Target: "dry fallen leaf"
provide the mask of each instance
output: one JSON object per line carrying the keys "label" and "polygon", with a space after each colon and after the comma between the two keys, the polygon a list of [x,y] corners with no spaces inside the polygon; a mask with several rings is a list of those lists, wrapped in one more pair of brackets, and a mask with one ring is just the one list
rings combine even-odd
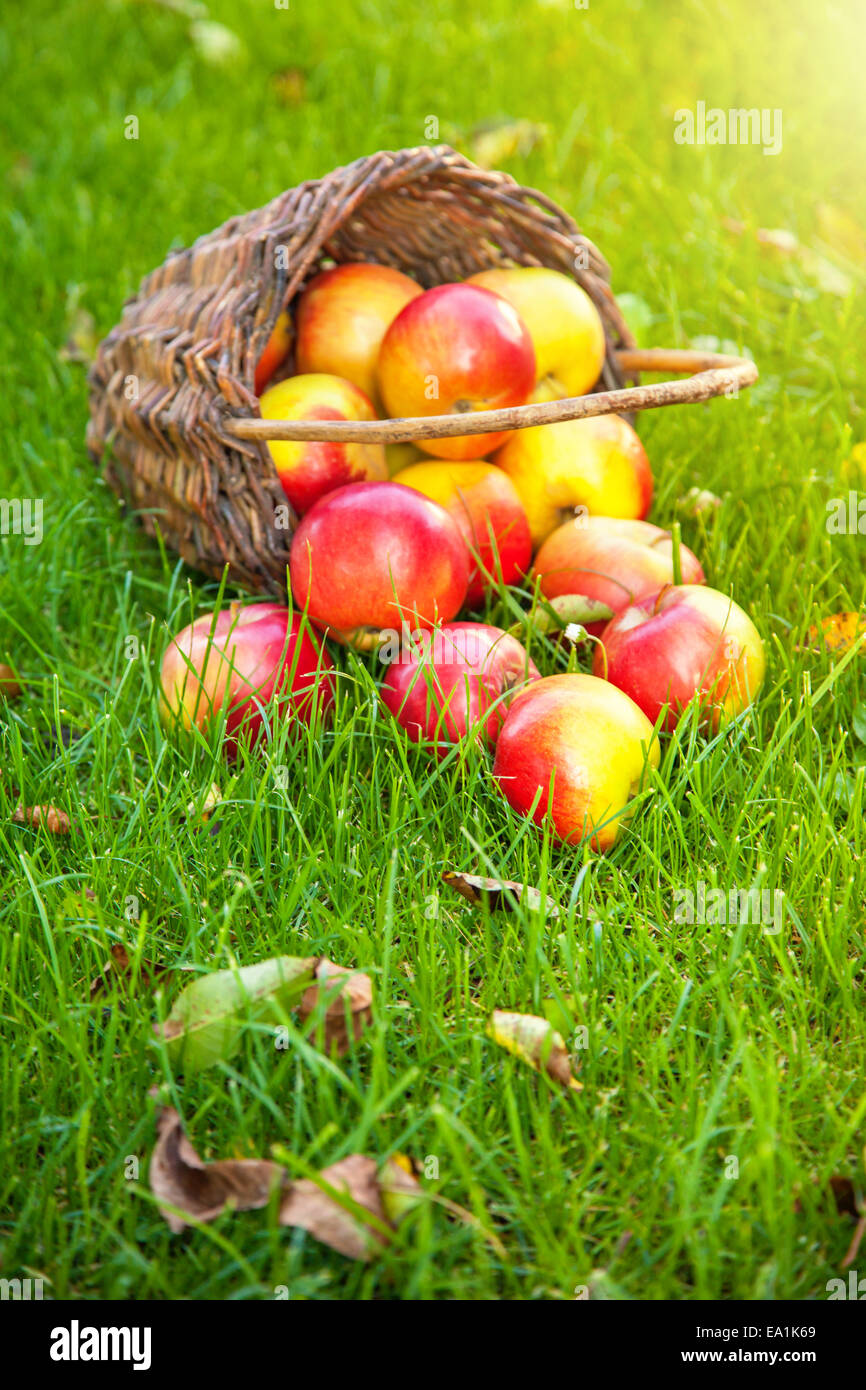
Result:
{"label": "dry fallen leaf", "polygon": [[547,1019],[535,1016],[496,1010],[492,1014],[488,1034],[495,1043],[538,1070],[545,1072],[553,1079],[573,1090],[581,1090],[582,1086],[572,1075],[569,1056],[564,1040]]}
{"label": "dry fallen leaf", "polygon": [[11,666],[4,664],[0,664],[0,697],[10,700],[17,698],[21,693],[21,688],[18,682],[14,671]]}
{"label": "dry fallen leaf", "polygon": [[327,1001],[322,1020],[324,1048],[329,1054],[335,1048],[338,1056],[344,1055],[350,1048],[350,1028],[355,1041],[359,1041],[372,1016],[372,982],[366,974],[337,965],[323,957],[315,967],[315,984],[310,985],[300,1000],[300,1018],[305,1023],[316,1011],[322,1002]]}
{"label": "dry fallen leaf", "polygon": [[380,1227],[388,1225],[382,1201],[376,1163],[373,1159],[360,1155],[352,1155],[321,1171],[319,1180],[337,1192],[346,1196],[361,1209],[371,1214],[373,1222],[366,1221],[362,1212],[354,1212],[344,1206],[312,1179],[302,1179],[292,1183],[281,1203],[279,1219],[281,1225],[301,1227],[323,1243],[352,1259],[368,1260],[377,1245],[387,1244],[387,1235]]}
{"label": "dry fallen leaf", "polygon": [[[279,1164],[265,1160],[223,1160],[207,1164],[202,1162],[184,1133],[179,1113],[172,1107],[161,1110],[157,1124],[158,1138],[149,1166],[149,1184],[160,1205],[161,1212],[173,1232],[178,1233],[193,1221],[211,1221],[229,1206],[237,1210],[254,1209],[266,1206],[273,1188],[286,1184],[286,1173]],[[168,1205],[179,1209],[180,1215],[166,1209]]]}
{"label": "dry fallen leaf", "polygon": [[810,627],[807,636],[807,646],[797,647],[797,651],[841,653],[847,652],[866,631],[866,615],[855,612],[843,612],[823,618],[819,625]]}
{"label": "dry fallen leaf", "polygon": [[517,904],[525,905],[531,910],[543,909],[546,917],[555,919],[561,915],[561,909],[552,899],[544,897],[539,889],[513,881],[481,877],[450,870],[443,873],[441,880],[475,906],[486,903],[490,910],[514,911]]}
{"label": "dry fallen leaf", "polygon": [[847,1252],[841,1263],[841,1268],[848,1268],[856,1260],[866,1229],[866,1206],[852,1181],[848,1177],[832,1176],[829,1184],[835,1203],[838,1214],[851,1216],[857,1223]]}
{"label": "dry fallen leaf", "polygon": [[65,812],[47,804],[43,805],[25,806],[20,802],[13,813],[13,821],[20,824],[25,824],[38,828],[42,826],[52,834],[64,835],[70,833],[71,825],[70,818]]}
{"label": "dry fallen leaf", "polygon": [[[100,973],[91,983],[89,997],[92,1001],[116,980],[127,984],[132,973],[132,963],[125,947],[120,943],[114,943],[110,949],[110,957]],[[143,960],[139,962],[138,980],[139,986],[146,991],[152,990],[165,974],[171,971],[172,967]]]}

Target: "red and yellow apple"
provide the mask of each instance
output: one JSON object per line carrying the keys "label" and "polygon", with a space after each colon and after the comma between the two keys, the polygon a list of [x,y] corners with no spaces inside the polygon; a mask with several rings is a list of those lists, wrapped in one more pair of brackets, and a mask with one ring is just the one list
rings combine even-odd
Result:
{"label": "red and yellow apple", "polygon": [[160,717],[165,726],[212,731],[224,715],[227,749],[234,753],[241,738],[255,744],[286,720],[297,720],[306,725],[327,714],[334,702],[333,664],[325,648],[319,643],[299,616],[275,603],[232,604],[226,609],[199,617],[172,640],[164,656],[161,669]]}
{"label": "red and yellow apple", "polygon": [[314,624],[336,640],[365,650],[377,646],[385,633],[399,631],[403,626],[427,628],[454,618],[464,603],[469,577],[469,556],[462,534],[444,508],[415,491],[390,481],[362,483],[340,488],[320,500],[302,519],[293,539],[290,555],[290,576],[294,599]]}
{"label": "red and yellow apple", "polygon": [[425,454],[413,444],[409,442],[385,444],[385,453],[388,476],[393,479],[397,474],[414,463],[428,460],[429,456]]}
{"label": "red and yellow apple", "polygon": [[[547,536],[536,555],[532,575],[538,580],[540,592],[548,599],[575,594],[601,602],[616,614],[633,602],[636,596],[656,591],[674,582],[672,537],[670,533],[645,521],[587,515],[574,516]],[[681,580],[687,584],[703,584],[703,569],[691,550],[680,545]],[[590,634],[597,635],[604,629],[604,622],[587,625]]]}
{"label": "red and yellow apple", "polygon": [[287,357],[292,344],[293,332],[290,316],[287,311],[283,311],[279,315],[263,352],[255,368],[254,389],[256,395],[261,396],[271,378]]}
{"label": "red and yellow apple", "polygon": [[545,267],[503,267],[486,270],[470,277],[466,283],[480,285],[499,294],[513,305],[526,325],[535,348],[537,385],[551,392],[533,399],[548,399],[582,395],[590,391],[598,380],[605,360],[606,344],[602,320],[592,300],[576,282],[561,272]]}
{"label": "red and yellow apple", "polygon": [[584,674],[563,674],[540,679],[513,698],[498,738],[493,772],[501,791],[514,810],[542,825],[549,819],[559,840],[575,844],[589,838],[593,849],[609,849],[631,812],[629,802],[642,787],[648,767],[658,767],[660,749],[649,720],[627,695],[603,680]]}
{"label": "red and yellow apple", "polygon": [[738,714],[750,704],[760,688],[766,670],[763,642],[750,618],[730,597],[704,585],[682,584],[643,596],[612,618],[603,631],[592,669],[629,695],[654,725],[665,710],[663,727],[672,732],[684,710],[696,699],[702,707],[701,723],[716,730],[723,718]]}
{"label": "red and yellow apple", "polygon": [[652,500],[653,480],[647,455],[635,430],[620,416],[610,415],[532,427],[512,432],[492,461],[511,477],[525,509],[535,548],[556,528],[574,515],[575,507],[586,508],[590,514],[638,520],[646,516]]}
{"label": "red and yellow apple", "polygon": [[[478,286],[453,282],[431,289],[406,305],[391,324],[383,340],[378,363],[378,387],[390,417],[432,416],[502,408],[525,404],[535,384],[535,356],[530,335],[515,309],[504,298]],[[438,457],[457,460],[477,459],[499,445],[507,435],[500,432],[417,441],[424,451]]]}
{"label": "red and yellow apple", "polygon": [[456,743],[469,737],[494,746],[512,693],[529,682],[540,679],[539,672],[518,640],[495,626],[470,622],[455,622],[415,634],[401,648],[395,660],[388,667],[382,690],[383,702],[414,743],[429,742],[441,758]]}
{"label": "red and yellow apple", "polygon": [[347,262],[320,273],[308,285],[299,298],[296,313],[297,330],[296,361],[298,372],[333,374],[350,380],[378,407],[376,368],[382,340],[391,323],[404,306],[424,292],[414,280],[391,267],[363,262]]}
{"label": "red and yellow apple", "polygon": [[484,461],[454,462],[428,460],[410,465],[394,476],[394,481],[420,492],[445,508],[460,528],[470,550],[471,568],[466,602],[471,608],[480,605],[488,588],[498,583],[513,584],[526,574],[531,558],[531,539],[524,510],[512,483],[503,471]]}
{"label": "red and yellow apple", "polygon": [[[313,441],[271,441],[269,446],[284,492],[295,511],[302,516],[321,496],[348,483],[387,478],[387,470],[383,445]],[[368,397],[351,382],[338,376],[315,373],[290,377],[267,390],[259,402],[262,419],[337,421],[369,421],[378,418]]]}

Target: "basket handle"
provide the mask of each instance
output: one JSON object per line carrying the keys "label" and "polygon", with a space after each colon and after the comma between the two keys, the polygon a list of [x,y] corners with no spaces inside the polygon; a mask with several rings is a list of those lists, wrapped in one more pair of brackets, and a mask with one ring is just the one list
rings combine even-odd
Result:
{"label": "basket handle", "polygon": [[677,349],[627,349],[616,352],[617,363],[625,373],[644,372],[690,373],[687,381],[672,380],[515,407],[456,414],[373,421],[264,420],[258,417],[226,417],[222,424],[226,434],[242,440],[301,440],[389,444],[424,439],[471,435],[517,429],[609,414],[635,412],[674,404],[699,402],[747,387],[758,379],[757,366],[750,360],[735,356]]}

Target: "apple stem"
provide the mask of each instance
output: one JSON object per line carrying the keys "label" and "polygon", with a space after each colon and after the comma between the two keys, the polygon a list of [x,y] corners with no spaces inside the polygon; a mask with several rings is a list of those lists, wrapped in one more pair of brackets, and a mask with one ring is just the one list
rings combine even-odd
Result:
{"label": "apple stem", "polygon": [[601,651],[603,659],[604,673],[603,679],[608,681],[608,661],[606,648],[601,637],[587,633],[586,635],[588,640],[599,647]]}
{"label": "apple stem", "polygon": [[681,527],[679,521],[675,521],[672,526],[671,536],[672,538],[672,561],[673,583],[678,586],[682,584],[682,573],[680,547],[681,545]]}

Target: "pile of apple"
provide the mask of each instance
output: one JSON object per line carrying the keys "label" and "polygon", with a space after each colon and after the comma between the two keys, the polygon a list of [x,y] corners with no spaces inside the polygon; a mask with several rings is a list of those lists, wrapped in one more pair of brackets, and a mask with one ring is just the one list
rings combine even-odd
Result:
{"label": "pile of apple", "polygon": [[[293,610],[274,603],[239,605],[199,618],[170,643],[162,669],[163,718],[205,730],[216,722],[234,751],[240,738],[259,739],[285,718],[309,726],[328,714],[334,699],[334,664],[321,637],[378,654],[386,663],[382,701],[410,738],[440,755],[467,739],[495,749],[494,777],[512,808],[551,827],[561,840],[610,847],[649,768],[659,765],[659,730],[671,731],[696,702],[702,726],[712,729],[750,704],[765,674],[762,642],[750,619],[729,597],[705,586],[700,561],[667,532],[646,521],[654,486],[649,461],[635,430],[620,416],[608,416],[502,432],[425,440],[415,446],[325,442],[272,442],[270,449],[284,492],[300,519],[289,556]],[[405,274],[377,264],[347,263],[322,271],[278,320],[254,375],[263,419],[350,421],[466,413],[584,394],[598,382],[605,356],[605,330],[590,297],[567,276],[546,268],[497,268],[425,291]],[[574,595],[604,606],[605,620],[585,624],[595,648],[593,674],[541,675],[518,638],[490,624],[457,618],[483,606],[487,592],[528,583],[547,602]]]}

